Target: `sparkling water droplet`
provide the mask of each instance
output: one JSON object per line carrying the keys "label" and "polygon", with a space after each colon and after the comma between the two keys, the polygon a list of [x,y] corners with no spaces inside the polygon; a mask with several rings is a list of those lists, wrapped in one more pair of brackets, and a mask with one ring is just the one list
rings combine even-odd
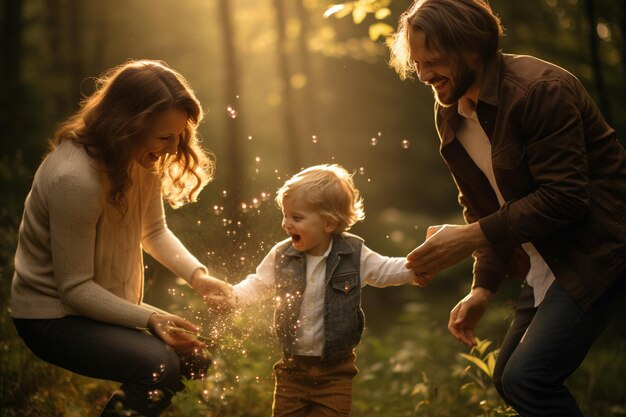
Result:
{"label": "sparkling water droplet", "polygon": [[373,137],[372,137],[370,141],[371,146],[376,146],[378,142],[377,138]]}
{"label": "sparkling water droplet", "polygon": [[377,134],[378,137],[381,137],[382,136],[382,132],[378,131]]}
{"label": "sparkling water droplet", "polygon": [[208,389],[204,389],[201,394],[204,401],[209,401],[210,397],[210,393]]}
{"label": "sparkling water droplet", "polygon": [[318,139],[317,135],[312,135],[311,139],[313,144],[317,143]]}
{"label": "sparkling water droplet", "polygon": [[401,147],[404,149],[408,149],[410,147],[410,143],[409,140],[405,139],[404,138],[401,142]]}
{"label": "sparkling water droplet", "polygon": [[261,159],[258,155],[257,157],[256,155],[255,160],[258,164],[259,163]]}
{"label": "sparkling water droplet", "polygon": [[232,117],[233,119],[237,117],[237,113],[235,109],[230,105],[226,108],[227,113],[231,119]]}
{"label": "sparkling water droplet", "polygon": [[365,169],[364,167],[360,167],[359,169],[359,173],[362,175],[366,174],[365,173]]}
{"label": "sparkling water droplet", "polygon": [[161,390],[157,389],[149,391],[148,392],[148,397],[150,401],[155,402],[159,402],[163,400],[164,396],[163,392]]}
{"label": "sparkling water droplet", "polygon": [[248,137],[248,140],[252,140],[252,136],[250,134]]}

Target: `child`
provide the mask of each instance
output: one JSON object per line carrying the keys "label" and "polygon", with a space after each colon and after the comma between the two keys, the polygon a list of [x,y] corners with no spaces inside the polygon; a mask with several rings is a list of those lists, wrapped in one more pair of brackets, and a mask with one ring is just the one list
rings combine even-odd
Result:
{"label": "child", "polygon": [[[377,287],[414,283],[415,275],[405,267],[405,257],[385,257],[367,248],[360,237],[346,233],[351,226],[364,218],[363,203],[350,174],[339,165],[319,165],[305,169],[287,181],[278,191],[276,200],[283,213],[282,227],[290,237],[275,245],[257,268],[256,272],[234,286],[230,301],[232,307],[249,305],[274,295],[276,301],[275,316],[276,333],[282,345],[283,358],[274,365],[275,385],[273,416],[346,416],[350,414],[352,399],[352,381],[357,372],[354,350],[360,340],[364,325],[364,316],[360,306],[362,287],[368,284]],[[214,296],[213,302],[225,304],[224,298]]]}

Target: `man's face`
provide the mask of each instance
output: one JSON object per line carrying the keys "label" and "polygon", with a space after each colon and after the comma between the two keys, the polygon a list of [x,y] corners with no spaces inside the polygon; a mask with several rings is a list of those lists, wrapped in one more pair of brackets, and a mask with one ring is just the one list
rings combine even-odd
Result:
{"label": "man's face", "polygon": [[411,58],[414,62],[417,76],[421,82],[432,87],[435,98],[442,106],[447,107],[453,104],[466,93],[476,80],[476,74],[465,59],[458,59],[454,61],[443,53],[435,50],[429,50],[426,44],[426,38],[423,31],[414,29],[409,31],[409,43]]}

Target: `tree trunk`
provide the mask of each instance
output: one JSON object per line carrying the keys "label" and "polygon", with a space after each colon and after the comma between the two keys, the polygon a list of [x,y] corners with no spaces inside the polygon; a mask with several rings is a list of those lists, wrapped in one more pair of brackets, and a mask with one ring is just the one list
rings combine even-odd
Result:
{"label": "tree trunk", "polygon": [[[315,92],[316,90],[315,85],[308,46],[309,18],[308,13],[301,1],[296,1],[296,11],[298,18],[301,23],[301,30],[298,39],[298,47],[297,49],[302,66],[302,70],[306,80],[306,84],[303,91],[304,99],[304,104],[303,109],[308,127],[307,136],[319,136],[320,132],[319,119],[317,113],[317,101]],[[318,157],[321,153],[320,151],[324,142],[322,138],[322,142],[314,148]]]}
{"label": "tree trunk", "polygon": [[599,55],[599,45],[596,27],[596,17],[594,0],[587,0],[585,3],[585,16],[588,24],[589,30],[588,36],[591,62],[594,77],[594,81],[600,109],[608,123],[611,124],[613,120],[610,102],[607,95],[601,61]]}
{"label": "tree trunk", "polygon": [[2,18],[2,34],[0,42],[2,46],[0,69],[0,103],[2,110],[0,114],[0,156],[12,155],[19,142],[18,132],[20,124],[20,107],[21,87],[22,29],[22,2],[18,0],[4,0],[2,7],[4,11]]}
{"label": "tree trunk", "polygon": [[[93,55],[91,62],[92,67],[91,70],[98,74],[102,73],[105,69],[107,40],[108,34],[107,29],[109,26],[108,18],[109,14],[104,12],[104,9],[108,4],[98,1],[97,6],[100,12],[98,17],[94,23],[95,41],[93,46],[93,50],[96,51]],[[91,73],[92,71],[87,72]]]}
{"label": "tree trunk", "polygon": [[[240,215],[241,191],[242,181],[244,174],[244,165],[242,162],[242,152],[241,143],[242,139],[240,121],[239,117],[233,112],[228,120],[227,127],[228,140],[227,157],[228,163],[227,188],[229,195],[228,203],[230,212],[234,219],[238,219]],[[234,31],[232,25],[232,16],[230,8],[230,0],[219,0],[218,12],[219,14],[219,21],[222,26],[224,57],[224,68],[226,76],[225,89],[225,94],[228,103],[236,112],[241,110],[236,102],[239,92],[239,70],[235,52],[234,39]]]}
{"label": "tree trunk", "polygon": [[282,95],[283,98],[281,107],[285,129],[288,154],[289,168],[292,173],[297,172],[301,166],[301,161],[298,137],[298,133],[296,129],[294,117],[294,103],[293,92],[290,82],[290,75],[287,53],[286,36],[285,32],[286,28],[286,22],[284,8],[281,0],[275,0],[273,2],[276,14],[276,24],[278,37],[277,42],[277,53],[279,73],[283,88]]}
{"label": "tree trunk", "polygon": [[50,99],[54,103],[53,108],[53,119],[58,120],[65,114],[68,107],[68,102],[66,94],[64,90],[64,85],[61,81],[65,72],[65,66],[62,51],[61,13],[58,1],[52,0],[47,0],[45,4],[46,12],[46,29],[48,41],[48,48],[50,56],[49,84],[48,84],[51,95]]}
{"label": "tree trunk", "polygon": [[70,55],[70,69],[71,91],[75,92],[69,96],[72,103],[77,103],[81,100],[81,96],[83,75],[81,30],[82,12],[82,0],[71,0],[69,10],[69,18],[70,22],[69,26],[70,44],[71,48]]}

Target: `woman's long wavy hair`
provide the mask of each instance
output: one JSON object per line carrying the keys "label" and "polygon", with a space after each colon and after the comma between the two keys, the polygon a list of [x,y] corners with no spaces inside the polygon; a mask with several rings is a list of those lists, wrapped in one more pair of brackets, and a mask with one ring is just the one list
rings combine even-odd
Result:
{"label": "woman's long wavy hair", "polygon": [[126,212],[127,204],[125,194],[131,185],[130,169],[133,163],[133,155],[152,122],[166,110],[175,109],[185,111],[188,116],[187,124],[180,136],[176,155],[164,155],[157,161],[155,168],[161,178],[163,196],[174,209],[192,201],[196,201],[198,194],[213,177],[214,165],[213,157],[200,147],[197,128],[203,117],[202,108],[192,89],[182,75],[167,66],[165,62],[149,60],[135,60],[113,68],[96,80],[95,92],[83,100],[78,111],[58,127],[51,142],[52,150],[65,140],[73,140],[83,146],[106,174],[108,181],[107,200],[122,212]]}

